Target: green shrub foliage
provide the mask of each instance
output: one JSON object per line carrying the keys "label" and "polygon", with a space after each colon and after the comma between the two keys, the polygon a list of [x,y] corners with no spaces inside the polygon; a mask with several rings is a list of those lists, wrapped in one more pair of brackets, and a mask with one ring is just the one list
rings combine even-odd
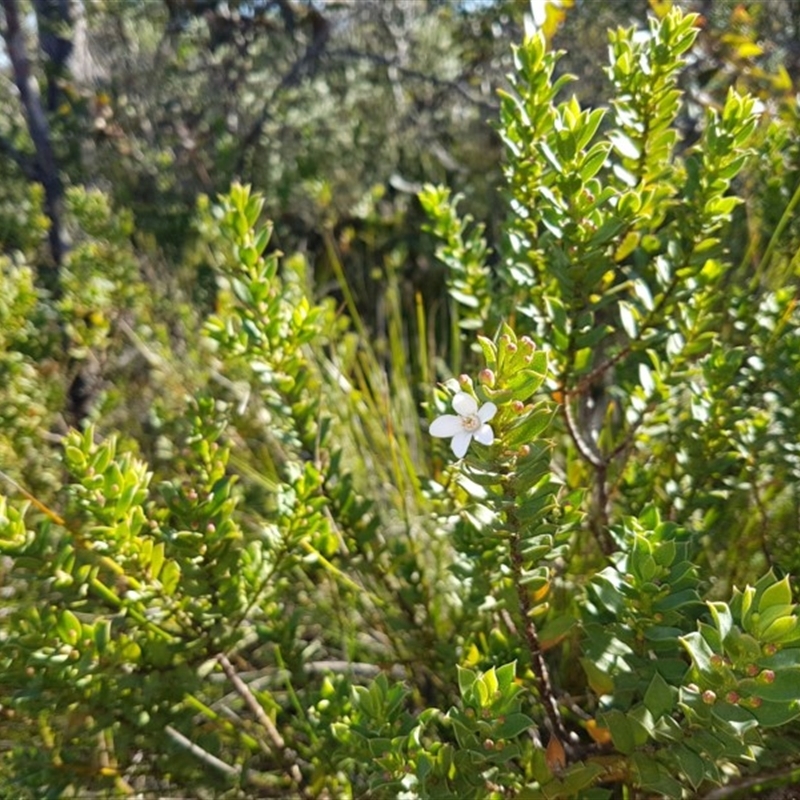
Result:
{"label": "green shrub foliage", "polygon": [[[460,217],[450,189],[428,186],[419,194],[447,274],[455,338],[449,363],[434,360],[421,299],[417,306],[418,347],[406,342],[396,276],[387,266],[386,337],[370,337],[330,243],[342,303],[317,297],[305,260],[273,250],[260,196],[241,184],[196,209],[195,242],[168,296],[158,297],[146,280],[147,266],[159,257],[146,242],[132,242],[133,222],[96,191],[70,190],[65,198],[73,237],[57,297],[36,289],[32,243],[0,261],[0,446],[5,494],[1,496],[0,704],[5,726],[1,797],[124,796],[418,798],[694,797],[741,774],[790,764],[800,711],[800,629],[790,576],[800,563],[796,544],[800,350],[795,293],[731,254],[731,227],[743,214],[737,183],[756,142],[786,140],[777,123],[760,127],[754,99],[731,90],[722,106],[707,111],[698,141],[682,141],[680,73],[696,36],[696,17],[671,10],[641,32],[623,28],[610,34],[608,77],[614,99],[608,108],[581,108],[540,32],[519,44],[497,127],[506,149],[508,215],[502,248],[491,254],[481,226]],[[81,429],[68,428],[58,412],[76,368],[89,365],[104,375]],[[211,282],[206,311],[184,302],[180,280]],[[28,229],[45,229],[32,205]]]}

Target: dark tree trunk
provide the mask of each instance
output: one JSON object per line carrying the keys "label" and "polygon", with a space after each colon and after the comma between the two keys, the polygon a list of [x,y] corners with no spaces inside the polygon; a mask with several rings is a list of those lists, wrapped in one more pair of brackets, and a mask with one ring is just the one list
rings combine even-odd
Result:
{"label": "dark tree trunk", "polygon": [[53,269],[48,288],[58,292],[58,275],[65,251],[61,222],[61,205],[63,189],[51,140],[48,121],[42,106],[37,83],[31,72],[30,62],[28,58],[16,0],[0,0],[5,14],[6,27],[3,32],[9,58],[35,150],[34,177],[43,185],[45,194],[45,210],[50,220],[49,240],[53,263]]}
{"label": "dark tree trunk", "polygon": [[[51,270],[40,270],[39,276],[44,286],[56,297],[60,296],[60,272],[67,249],[63,233],[61,215],[63,195],[63,187],[53,146],[48,120],[26,50],[17,0],[0,0],[6,24],[3,34],[35,153],[30,160],[20,154],[16,160],[29,178],[42,184],[45,194],[45,211],[50,220],[49,239],[52,261]],[[70,29],[69,0],[33,0],[39,27],[39,45],[45,56],[48,85],[47,111],[57,111],[61,92],[60,80],[65,75],[67,62],[72,50],[72,43],[62,35]],[[79,428],[89,413],[96,393],[97,379],[91,363],[68,359],[68,368],[71,375],[64,412],[67,423]],[[69,352],[70,344],[66,331],[62,328],[65,353]],[[12,147],[5,147],[11,154],[15,152]]]}
{"label": "dark tree trunk", "polygon": [[67,64],[73,49],[71,38],[67,38],[64,34],[71,30],[72,22],[70,11],[70,0],[34,0],[33,4],[36,12],[40,48],[47,58],[45,70],[47,79],[46,106],[49,113],[57,111],[63,92],[60,84],[66,75]]}

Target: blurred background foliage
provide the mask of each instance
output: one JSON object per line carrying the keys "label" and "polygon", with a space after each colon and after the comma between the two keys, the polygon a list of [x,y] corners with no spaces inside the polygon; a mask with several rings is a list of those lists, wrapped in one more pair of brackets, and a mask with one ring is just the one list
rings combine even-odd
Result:
{"label": "blurred background foliage", "polygon": [[[409,708],[455,703],[455,688],[442,677],[457,663],[478,669],[517,653],[497,627],[466,614],[457,576],[467,575],[440,530],[454,524],[453,475],[421,431],[424,415],[444,408],[432,387],[480,364],[467,335],[492,319],[493,282],[508,246],[509,216],[498,89],[510,89],[512,50],[532,16],[562,57],[555,75],[576,75],[572,88],[584,109],[604,108],[611,100],[606,29],[645,25],[674,5],[699,14],[699,31],[680,74],[679,155],[699,141],[708,109],[722,110],[730,87],[756,97],[758,120],[747,165],[734,179],[737,206],[725,242],[732,301],[739,285],[751,299],[725,314],[724,347],[706,355],[688,412],[656,421],[648,434],[672,521],[713,531],[696,543],[696,559],[716,580],[716,597],[759,577],[766,568],[796,575],[798,395],[797,296],[800,183],[800,7],[792,0],[572,0],[533,4],[519,0],[228,0],[131,1],[3,0],[0,114],[0,465],[10,497],[27,500],[40,525],[36,536],[4,505],[0,517],[13,533],[0,569],[5,607],[41,607],[4,640],[3,749],[11,797],[68,796],[82,781],[99,792],[172,792],[184,779],[199,796],[359,796],[358,766],[317,748],[337,714],[354,711],[341,665],[355,661],[365,680],[389,664],[413,685]],[[88,588],[122,597],[143,638],[167,642],[142,656],[122,638],[107,650],[105,627],[53,609],[84,603]],[[220,719],[228,689],[207,662],[228,645],[218,609],[231,618],[253,620],[233,666],[220,662],[225,679],[244,671],[269,719],[258,718],[250,692],[239,689],[236,719]],[[448,225],[465,240],[443,253],[443,218],[417,197],[426,184],[443,185],[460,203]],[[620,472],[615,510],[638,513],[651,499],[652,484],[633,468]],[[592,486],[593,474],[556,422],[567,488]],[[271,296],[255,297],[260,275],[236,272],[262,246],[267,270],[280,271],[280,285]],[[110,540],[103,564],[54,533],[82,529]],[[125,496],[97,520],[95,471],[120,459],[119,476],[100,492]],[[603,544],[591,537],[570,556],[573,575],[598,567]],[[481,283],[477,317],[451,300],[454,264],[469,291]],[[129,676],[124,687],[84,680],[95,657]],[[149,728],[174,725],[173,751],[154,753],[147,748]],[[40,90],[37,100],[20,91],[20,52]],[[71,650],[31,648],[54,628]],[[670,485],[675,460],[698,480],[691,486]],[[169,702],[177,684],[194,699],[175,716]],[[779,774],[794,758],[777,750],[763,767]],[[567,651],[554,667],[568,687],[574,679]],[[14,710],[13,692],[33,684],[24,712]],[[234,182],[253,186],[264,201],[228,191]],[[127,725],[113,742],[104,709]],[[570,608],[570,583],[557,585],[559,609]],[[199,602],[219,591],[222,578],[226,593],[217,609]],[[115,438],[107,445],[68,431],[72,428]],[[473,546],[469,525],[457,524],[465,553]],[[589,503],[584,530],[604,527]],[[27,562],[12,571],[12,555],[25,544]],[[209,760],[215,755],[239,770],[227,774]],[[94,643],[78,656],[68,655],[82,637]],[[205,757],[198,759],[186,742],[196,734]],[[76,660],[75,672],[61,671],[61,655]],[[232,561],[242,565],[242,578],[229,582]],[[680,497],[713,497],[707,508]],[[214,540],[200,553],[197,530]],[[269,725],[279,714],[286,727],[279,735]],[[661,433],[676,430],[684,449]],[[57,458],[67,434],[71,451]]]}
{"label": "blurred background foliage", "polygon": [[[490,242],[501,236],[501,143],[491,127],[499,108],[496,91],[511,68],[509,43],[520,40],[529,3],[516,0],[485,2],[276,2],[187,2],[162,3],[34,3],[24,21],[31,38],[28,54],[43,83],[45,104],[60,169],[68,183],[99,188],[133,214],[137,238],[152,236],[157,246],[174,254],[191,240],[193,211],[199,194],[217,195],[237,179],[265,192],[267,216],[275,222],[275,244],[287,252],[307,252],[323,291],[330,290],[326,229],[360,298],[380,294],[385,260],[401,262],[403,283],[429,290],[441,284],[441,273],[423,236],[415,193],[424,182],[445,183],[466,198],[465,210],[486,224]],[[698,1],[683,5],[702,14],[702,31],[680,83],[689,100],[682,121],[686,144],[691,143],[704,107],[721,103],[730,85],[759,95],[771,117],[779,119],[786,146],[761,147],[762,168],[751,173],[753,203],[748,257],[755,265],[778,221],[761,217],[783,206],[770,195],[790,193],[797,157],[793,144],[797,112],[793,82],[798,56],[797,8],[787,0],[766,2]],[[605,62],[607,28],[643,23],[647,15],[670,5],[634,0],[561,3],[560,13],[551,12],[552,45],[567,52],[558,69],[578,76],[575,90],[580,102],[601,106],[610,88],[599,65]],[[31,146],[13,80],[3,84],[2,148],[25,167]],[[38,28],[68,51],[66,60],[49,56],[47,36],[34,37]],[[14,244],[18,229],[10,212],[3,225],[4,241]],[[19,180],[23,176],[8,159],[3,168]],[[794,238],[781,237],[788,253]]]}

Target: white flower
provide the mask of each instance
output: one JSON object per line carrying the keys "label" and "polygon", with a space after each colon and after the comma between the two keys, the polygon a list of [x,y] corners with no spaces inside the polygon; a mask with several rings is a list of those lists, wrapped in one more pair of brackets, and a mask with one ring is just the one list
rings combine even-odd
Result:
{"label": "white flower", "polygon": [[470,395],[464,392],[457,392],[452,399],[452,405],[457,415],[447,414],[440,416],[433,421],[428,432],[433,436],[441,438],[451,438],[451,447],[455,455],[459,458],[464,456],[473,437],[481,444],[490,445],[494,442],[494,433],[488,422],[493,418],[497,411],[496,404],[487,401],[479,410],[476,400]]}

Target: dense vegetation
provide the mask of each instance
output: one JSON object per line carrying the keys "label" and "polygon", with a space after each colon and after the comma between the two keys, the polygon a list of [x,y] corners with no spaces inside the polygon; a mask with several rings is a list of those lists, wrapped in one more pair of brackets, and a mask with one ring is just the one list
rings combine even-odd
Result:
{"label": "dense vegetation", "polygon": [[796,86],[800,17],[792,2],[442,2],[320,3],[283,0],[123,3],[2,0],[0,185],[0,797],[588,798],[751,797],[800,781],[800,623],[795,606],[800,508],[800,313],[797,304],[800,180]]}

